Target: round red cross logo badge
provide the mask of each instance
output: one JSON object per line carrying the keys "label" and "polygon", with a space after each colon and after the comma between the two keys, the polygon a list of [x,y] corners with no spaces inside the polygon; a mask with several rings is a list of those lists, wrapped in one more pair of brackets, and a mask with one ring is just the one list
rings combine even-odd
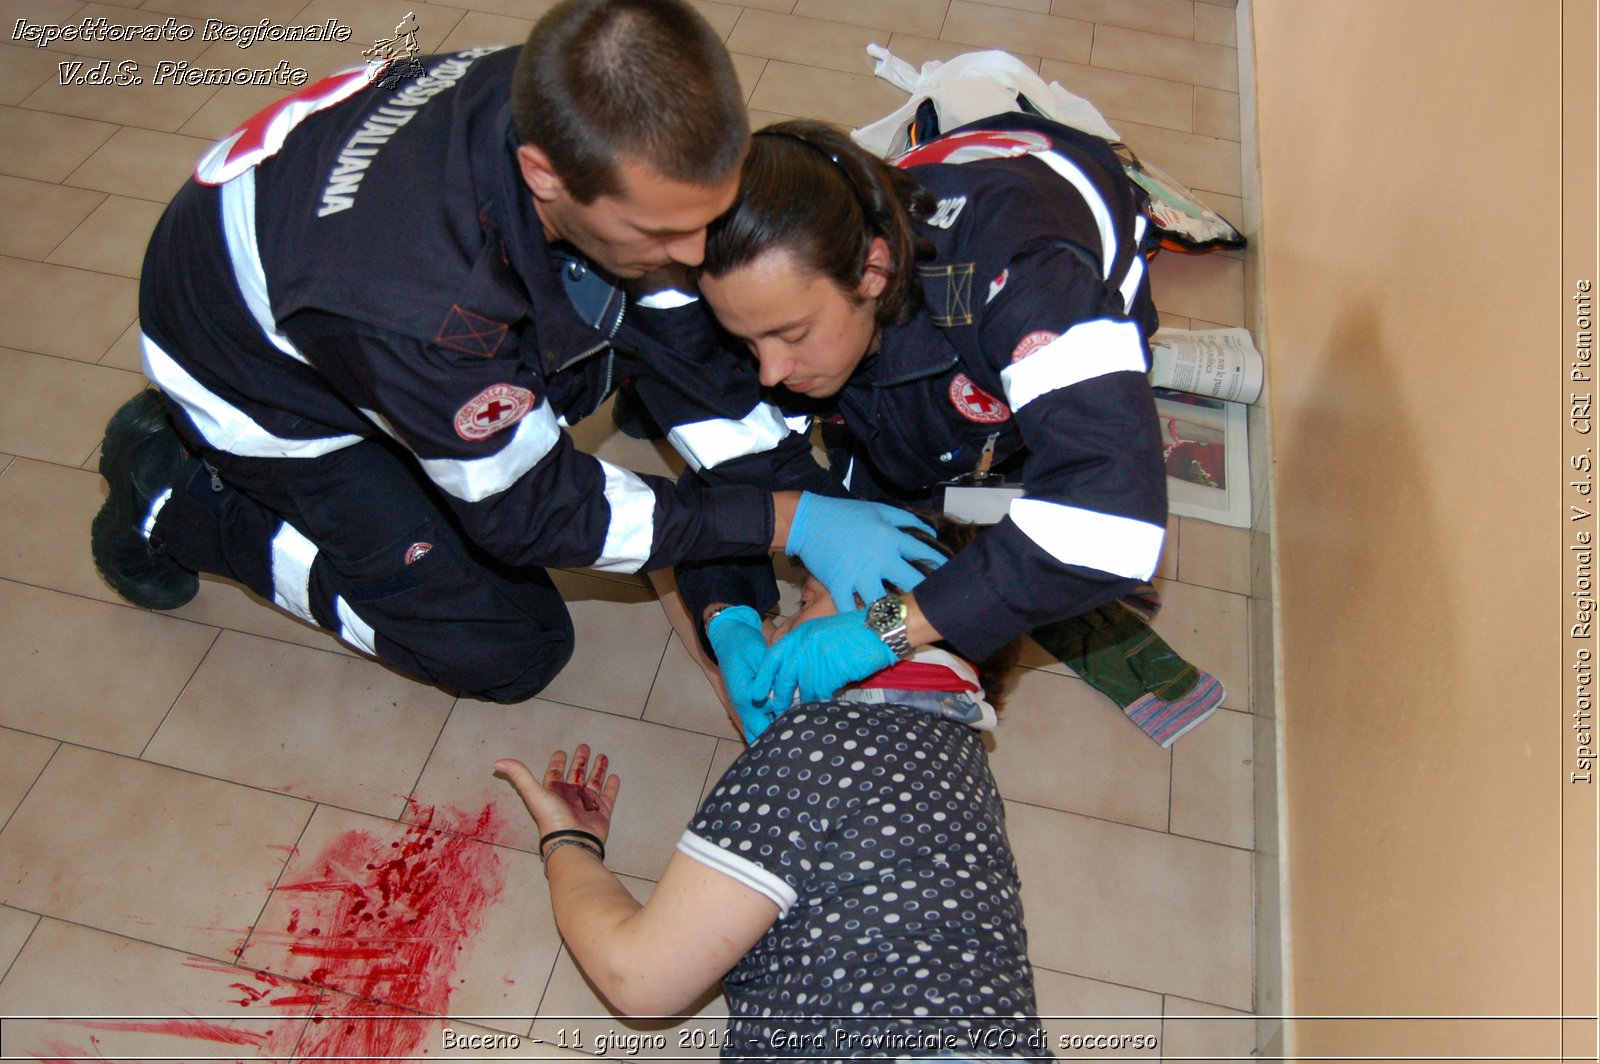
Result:
{"label": "round red cross logo badge", "polygon": [[990,424],[1004,422],[1010,418],[1012,412],[1003,402],[979,388],[964,374],[957,374],[951,382],[949,389],[950,400],[958,412],[965,418],[973,422]]}
{"label": "round red cross logo badge", "polygon": [[1058,338],[1058,334],[1047,330],[1038,330],[1030,333],[1022,339],[1014,349],[1011,359],[1013,363],[1019,362],[1045,347]]}
{"label": "round red cross logo badge", "polygon": [[497,384],[487,388],[461,407],[455,417],[455,429],[461,438],[472,441],[481,440],[520,420],[536,403],[533,393],[523,388],[508,384]]}

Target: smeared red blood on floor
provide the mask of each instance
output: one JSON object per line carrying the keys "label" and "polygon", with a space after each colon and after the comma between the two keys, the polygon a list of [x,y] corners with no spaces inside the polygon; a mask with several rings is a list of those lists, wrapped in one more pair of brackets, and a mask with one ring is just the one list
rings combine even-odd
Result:
{"label": "smeared red blood on floor", "polygon": [[[502,894],[505,879],[495,848],[474,840],[496,838],[504,826],[493,803],[477,814],[412,806],[412,821],[393,842],[366,831],[349,831],[332,841],[319,856],[301,863],[299,874],[276,888],[298,896],[280,933],[257,927],[248,950],[277,972],[255,971],[256,986],[237,981],[227,984],[240,1008],[267,1007],[301,1015],[321,1000],[324,989],[351,995],[335,1015],[323,1015],[310,1025],[284,1024],[265,1032],[199,1020],[121,1021],[73,1021],[76,1026],[123,1032],[164,1034],[221,1044],[259,1046],[263,1056],[386,1058],[414,1056],[436,1024],[425,1016],[447,1016],[458,957],[481,932],[486,911]],[[222,972],[237,980],[245,971],[192,958],[189,966]],[[278,960],[260,957],[281,950]]]}

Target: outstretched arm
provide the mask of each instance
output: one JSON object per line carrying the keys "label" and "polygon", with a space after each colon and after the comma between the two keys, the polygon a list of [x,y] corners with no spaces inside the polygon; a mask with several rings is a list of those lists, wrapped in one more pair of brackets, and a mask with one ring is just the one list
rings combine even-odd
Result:
{"label": "outstretched arm", "polygon": [[[560,845],[553,839],[542,846],[557,925],[574,958],[608,1002],[628,1016],[669,1016],[679,1014],[739,961],[777,919],[778,907],[763,894],[677,851],[647,903],[641,906],[587,845]],[[577,829],[605,840],[620,780],[606,774],[606,757],[600,755],[589,773],[589,748],[581,743],[574,752],[569,773],[565,751],[553,752],[541,783],[522,761],[507,759],[495,762],[495,770],[512,784],[537,824],[542,840],[554,831]]]}

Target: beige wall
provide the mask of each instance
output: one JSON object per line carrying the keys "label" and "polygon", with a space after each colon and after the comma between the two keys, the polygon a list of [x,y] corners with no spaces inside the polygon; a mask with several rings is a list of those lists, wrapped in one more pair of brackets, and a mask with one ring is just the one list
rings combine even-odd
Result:
{"label": "beige wall", "polygon": [[[1560,5],[1549,0],[1253,0],[1260,170],[1260,290],[1272,386],[1269,413],[1275,448],[1281,708],[1291,970],[1288,1007],[1296,1014],[1558,1014],[1561,810],[1569,741],[1563,723],[1563,449],[1567,286],[1559,259]],[[1296,1054],[1551,1052],[1551,1026],[1297,1023],[1290,1032]]]}

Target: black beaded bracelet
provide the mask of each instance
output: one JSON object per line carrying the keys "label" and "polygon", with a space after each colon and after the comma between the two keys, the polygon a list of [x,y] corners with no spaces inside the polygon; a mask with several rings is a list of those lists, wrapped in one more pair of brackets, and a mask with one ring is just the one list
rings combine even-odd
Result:
{"label": "black beaded bracelet", "polygon": [[553,840],[565,838],[585,841],[593,845],[601,861],[605,861],[605,849],[604,842],[593,833],[579,829],[564,829],[551,832],[541,837],[539,844],[541,860],[545,859],[545,846]]}

